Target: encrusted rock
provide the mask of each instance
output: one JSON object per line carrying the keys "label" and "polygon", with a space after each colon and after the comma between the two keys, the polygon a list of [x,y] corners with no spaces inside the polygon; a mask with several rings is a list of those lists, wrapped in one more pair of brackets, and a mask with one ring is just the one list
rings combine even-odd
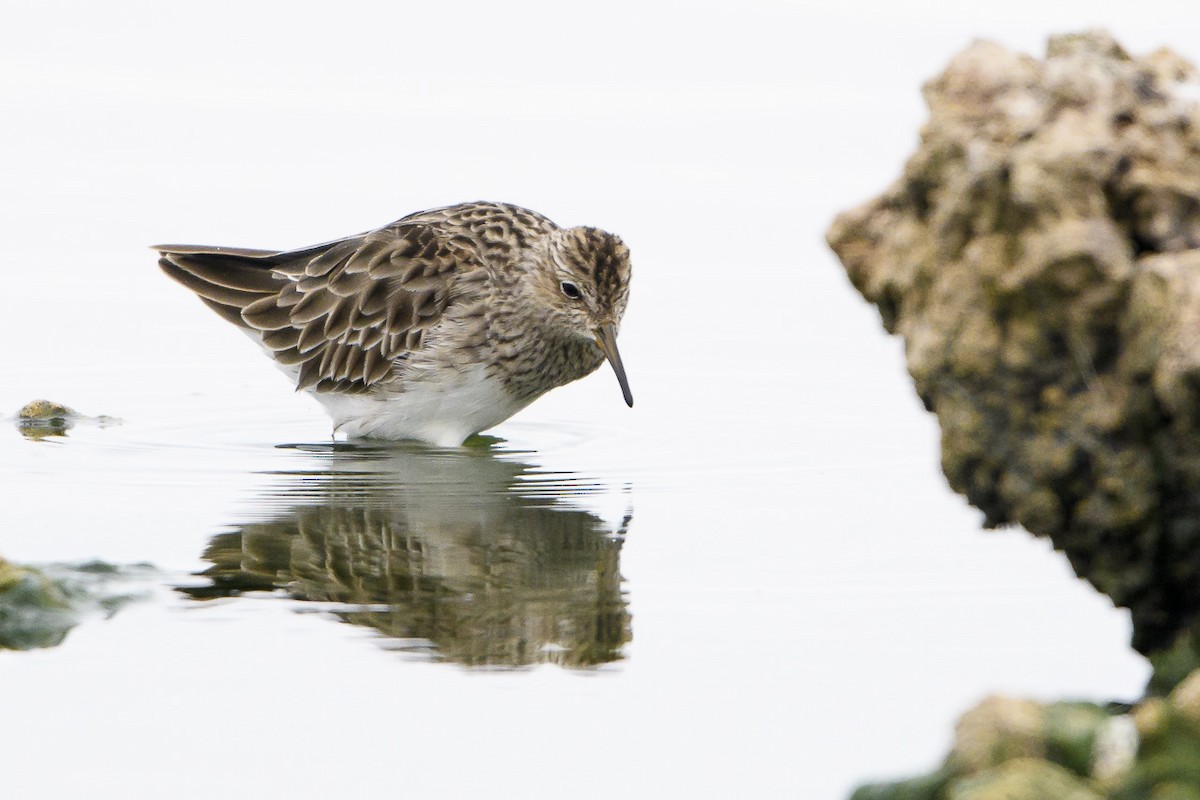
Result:
{"label": "encrusted rock", "polygon": [[1200,670],[1193,673],[1176,687],[1168,699],[1173,711],[1182,718],[1190,722],[1200,731]]}
{"label": "encrusted rock", "polygon": [[89,423],[104,427],[120,421],[110,416],[88,417],[63,404],[43,399],[39,399],[30,402],[18,411],[16,418],[18,428],[22,435],[29,439],[38,440],[56,436],[63,436],[78,423]]}
{"label": "encrusted rock", "polygon": [[18,418],[23,421],[38,421],[67,420],[77,416],[77,412],[64,405],[51,401],[40,399],[26,404],[18,413]]}
{"label": "encrusted rock", "polygon": [[961,717],[956,728],[955,745],[948,760],[958,772],[972,773],[996,766],[1014,758],[1042,757],[1046,752],[1044,707],[1034,701],[997,697],[988,698]]}
{"label": "encrusted rock", "polygon": [[954,746],[944,762],[930,774],[902,781],[862,786],[850,800],[1134,800],[1200,800],[1200,669],[1179,683],[1169,698],[1149,697],[1132,709],[1078,702],[1044,704],[994,696],[963,715],[957,727]]}
{"label": "encrusted rock", "polygon": [[1146,653],[1168,645],[1200,617],[1200,104],[1200,74],[1169,50],[1134,59],[1104,33],[1089,33],[1053,38],[1043,61],[983,41],[972,45],[924,88],[931,116],[902,175],[882,196],[837,218],[827,236],[856,288],[879,308],[886,329],[904,336],[908,366],[920,396],[942,425],[942,467],[951,485],[984,512],[989,526],[1017,523],[1054,541],[1080,574],[1133,613],[1136,647]]}
{"label": "encrusted rock", "polygon": [[1103,800],[1102,796],[1096,792],[1078,776],[1060,766],[1038,759],[1020,759],[1007,762],[991,770],[961,781],[949,788],[944,795],[945,800]]}

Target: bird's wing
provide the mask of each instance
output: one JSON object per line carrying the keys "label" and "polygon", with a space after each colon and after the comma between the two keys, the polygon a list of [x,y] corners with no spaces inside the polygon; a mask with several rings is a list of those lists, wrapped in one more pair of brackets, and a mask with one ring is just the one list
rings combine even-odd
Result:
{"label": "bird's wing", "polygon": [[359,392],[387,378],[400,358],[421,348],[427,332],[440,321],[454,297],[457,278],[481,269],[473,240],[439,231],[434,225],[400,222],[377,231],[298,251],[282,252],[213,247],[159,245],[160,265],[167,274],[193,291],[222,317],[257,335],[276,361],[298,371],[298,388],[323,392]]}

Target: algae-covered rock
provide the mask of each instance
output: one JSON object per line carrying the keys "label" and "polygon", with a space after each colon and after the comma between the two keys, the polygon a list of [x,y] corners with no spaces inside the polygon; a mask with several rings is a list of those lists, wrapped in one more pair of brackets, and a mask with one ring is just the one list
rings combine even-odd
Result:
{"label": "algae-covered rock", "polygon": [[27,438],[36,440],[54,436],[64,436],[80,416],[76,411],[62,404],[42,399],[31,402],[18,411],[17,418],[18,430]]}
{"label": "algae-covered rock", "polygon": [[[1124,729],[1121,724],[1113,725],[1114,721],[1128,721],[1123,717],[1114,717],[1105,709],[1091,703],[1077,702],[1057,702],[1046,705],[1044,715],[1045,757],[1051,762],[1063,766],[1079,775],[1096,777],[1098,767],[1109,774],[1128,762],[1122,760],[1131,755],[1128,750],[1112,752],[1126,744],[1119,736]],[[1136,749],[1136,737],[1128,744]]]}
{"label": "algae-covered rock", "polygon": [[1135,763],[1111,795],[1116,800],[1142,800],[1146,798],[1187,798],[1200,797],[1200,721],[1197,717],[1197,692],[1200,687],[1200,670],[1183,682],[1168,699],[1151,698],[1134,712],[1140,735],[1139,749]]}
{"label": "algae-covered rock", "polygon": [[952,487],[983,511],[989,527],[1016,523],[1053,540],[1080,574],[1133,613],[1135,646],[1144,653],[1163,648],[1200,619],[1200,104],[1200,73],[1168,50],[1136,59],[1103,33],[1088,33],[1052,38],[1044,60],[1021,55],[984,41],[970,46],[924,87],[931,116],[902,175],[882,196],[836,218],[827,235],[855,287],[878,308],[885,328],[904,337],[908,367],[920,398],[937,416],[942,430],[942,467]]}
{"label": "algae-covered rock", "polygon": [[1024,758],[1008,761],[999,766],[962,780],[951,786],[945,794],[945,800],[1104,800],[1085,781],[1065,768],[1041,759]]}
{"label": "algae-covered rock", "polygon": [[67,406],[51,401],[40,399],[29,403],[18,412],[18,418],[23,421],[30,422],[37,421],[41,422],[66,421],[78,416],[77,412]]}
{"label": "algae-covered rock", "polygon": [[3,593],[14,586],[23,579],[28,571],[0,557],[0,593]]}
{"label": "algae-covered rock", "polygon": [[1155,651],[1148,656],[1154,670],[1147,688],[1148,695],[1163,696],[1168,694],[1194,671],[1200,669],[1200,649],[1195,634],[1191,631],[1186,631],[1177,637],[1171,647]]}
{"label": "algae-covered rock", "polygon": [[1014,760],[1044,759],[1066,768],[1083,777],[1089,776],[1095,763],[1097,742],[1100,734],[1112,717],[1106,710],[1094,704],[1078,702],[1041,703],[997,696],[989,698],[963,715],[957,724],[955,743],[945,763],[958,775],[975,774]]}
{"label": "algae-covered rock", "polygon": [[1034,758],[1043,756],[1046,750],[1045,723],[1045,708],[1036,702],[1002,697],[990,697],[963,715],[957,724],[955,743],[947,762],[959,773],[973,773],[998,765],[1015,758]]}
{"label": "algae-covered rock", "polygon": [[1200,788],[1186,783],[1166,783],[1156,786],[1148,800],[1200,800]]}
{"label": "algae-covered rock", "polygon": [[78,621],[66,591],[40,571],[32,568],[15,566],[9,562],[0,560],[0,649],[23,650],[56,646],[62,642],[68,632]]}
{"label": "algae-covered rock", "polygon": [[99,613],[109,617],[138,594],[129,592],[128,581],[145,573],[146,568],[118,568],[98,562],[75,565],[18,566],[0,557],[0,650],[26,650],[58,646],[64,641],[69,631],[90,614]]}
{"label": "algae-covered rock", "polygon": [[850,800],[940,800],[947,785],[954,777],[954,773],[944,767],[927,776],[923,776],[900,782],[865,785],[854,791]]}
{"label": "algae-covered rock", "polygon": [[955,741],[943,764],[929,774],[897,782],[862,786],[850,800],[1089,800],[1102,797],[1111,800],[1200,800],[1200,669],[1179,683],[1169,697],[1148,697],[1134,707],[1073,702],[1043,704],[994,696],[964,714],[956,727]]}
{"label": "algae-covered rock", "polygon": [[1189,721],[1200,731],[1200,671],[1192,673],[1173,690],[1167,699],[1172,710],[1182,719]]}
{"label": "algae-covered rock", "polygon": [[93,424],[102,427],[118,423],[118,419],[105,415],[92,417],[82,414],[63,404],[39,398],[27,404],[17,412],[16,421],[19,432],[28,439],[37,440],[49,437],[64,436],[76,425],[82,423]]}

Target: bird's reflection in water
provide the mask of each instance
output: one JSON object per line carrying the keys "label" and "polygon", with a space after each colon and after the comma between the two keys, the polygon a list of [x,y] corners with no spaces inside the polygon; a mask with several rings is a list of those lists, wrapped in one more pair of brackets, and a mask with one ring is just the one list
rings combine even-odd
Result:
{"label": "bird's reflection in water", "polygon": [[472,666],[514,667],[549,662],[574,668],[616,661],[631,636],[630,618],[621,587],[619,556],[630,514],[615,530],[597,516],[572,504],[571,497],[594,489],[569,475],[540,473],[530,465],[484,449],[439,450],[401,446],[370,448],[333,445],[301,446],[325,468],[277,475],[282,484],[263,499],[274,514],[268,521],[241,525],[212,539],[203,557],[213,565],[200,574],[207,583],[180,590],[197,599],[234,596],[253,591],[281,591],[291,598],[316,603],[341,621],[372,627],[385,637],[389,647]]}

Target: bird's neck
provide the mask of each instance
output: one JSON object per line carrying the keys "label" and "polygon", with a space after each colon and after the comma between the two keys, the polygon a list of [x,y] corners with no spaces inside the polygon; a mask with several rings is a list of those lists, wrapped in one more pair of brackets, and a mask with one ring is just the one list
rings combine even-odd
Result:
{"label": "bird's neck", "polygon": [[509,326],[510,335],[521,331],[513,340],[499,343],[497,368],[508,391],[523,401],[530,401],[545,392],[583,377],[596,369],[603,361],[603,355],[595,344],[568,331],[561,331],[543,326],[535,315],[525,314],[521,324]]}

